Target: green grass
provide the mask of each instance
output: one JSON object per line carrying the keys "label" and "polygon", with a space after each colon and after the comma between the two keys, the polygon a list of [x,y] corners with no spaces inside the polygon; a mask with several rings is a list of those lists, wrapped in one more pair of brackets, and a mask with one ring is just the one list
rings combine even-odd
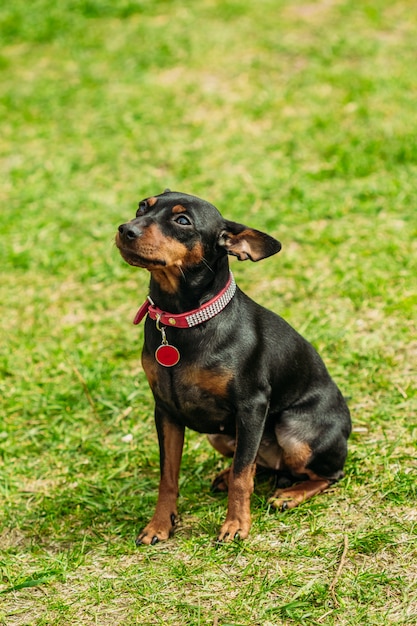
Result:
{"label": "green grass", "polygon": [[[413,0],[363,2],[215,1],[68,0],[57,3],[12,1],[0,7],[1,232],[0,471],[0,624],[40,626],[75,624],[265,626],[303,624],[346,625],[417,624],[417,511],[416,329],[417,141],[415,57],[417,14]],[[225,514],[226,498],[209,493],[210,480],[224,464],[201,436],[188,433],[181,476],[180,525],[173,540],[149,549],[134,547],[134,537],[152,514],[158,483],[158,452],[152,417],[152,399],[139,363],[143,329],[131,326],[131,319],[146,294],[148,275],[123,263],[112,242],[116,227],[133,215],[138,200],[168,187],[199,195],[216,204],[225,216],[268,231],[283,242],[283,252],[257,265],[232,263],[237,281],[255,299],[282,314],[317,346],[342,390],[349,397],[354,424],[345,478],[336,488],[287,514],[271,514],[266,503],[270,484],[260,483],[253,498],[253,528],[248,541],[216,548],[213,540]]]}

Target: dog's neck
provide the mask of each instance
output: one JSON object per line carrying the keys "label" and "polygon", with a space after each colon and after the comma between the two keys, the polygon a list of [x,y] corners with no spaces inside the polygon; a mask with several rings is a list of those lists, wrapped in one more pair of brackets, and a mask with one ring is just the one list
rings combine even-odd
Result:
{"label": "dog's neck", "polygon": [[160,270],[151,272],[150,290],[149,295],[153,302],[162,310],[173,313],[181,313],[198,308],[203,304],[217,295],[225,286],[229,279],[229,265],[227,255],[217,259],[212,265],[202,264],[184,271],[178,268],[164,268]]}

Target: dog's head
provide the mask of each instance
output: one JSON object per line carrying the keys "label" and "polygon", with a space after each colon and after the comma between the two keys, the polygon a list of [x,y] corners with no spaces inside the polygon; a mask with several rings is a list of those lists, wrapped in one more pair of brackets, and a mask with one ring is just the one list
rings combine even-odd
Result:
{"label": "dog's head", "polygon": [[258,261],[279,252],[281,245],[277,240],[267,234],[238,223],[224,219],[216,207],[206,201],[191,195],[167,190],[160,195],[148,197],[140,202],[134,219],[120,226],[116,235],[116,244],[123,258],[131,265],[145,268],[152,272],[169,270],[178,275],[198,266],[211,266],[218,258],[227,254],[235,256],[240,260]]}

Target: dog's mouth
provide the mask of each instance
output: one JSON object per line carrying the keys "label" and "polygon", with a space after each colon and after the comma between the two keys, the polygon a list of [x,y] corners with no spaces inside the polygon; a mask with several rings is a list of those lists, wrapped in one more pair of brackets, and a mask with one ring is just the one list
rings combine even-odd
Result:
{"label": "dog's mouth", "polygon": [[119,251],[122,257],[126,262],[132,266],[139,267],[147,269],[157,266],[158,267],[166,267],[166,262],[161,259],[150,258],[140,255],[125,248],[120,248],[119,246]]}

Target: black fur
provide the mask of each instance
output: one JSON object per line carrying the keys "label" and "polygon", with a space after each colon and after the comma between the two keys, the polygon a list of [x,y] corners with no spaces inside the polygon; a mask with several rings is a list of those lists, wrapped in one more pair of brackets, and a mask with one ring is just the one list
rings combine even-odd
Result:
{"label": "black fur", "polygon": [[[219,537],[223,540],[248,534],[247,511],[239,517],[239,507],[230,503],[232,496],[247,508],[246,497],[251,488],[250,478],[241,478],[256,463],[261,441],[267,451],[273,448],[278,466],[300,480],[332,483],[342,477],[351,425],[349,411],[345,401],[315,349],[282,318],[257,304],[237,288],[235,296],[222,312],[208,321],[190,329],[166,328],[167,340],[179,349],[181,361],[171,369],[160,366],[154,360],[155,351],[161,343],[161,334],[152,318],[146,318],[143,362],[155,398],[157,426],[161,451],[161,475],[160,502],[154,517],[138,539],[138,543],[152,543],[171,535],[172,520],[177,514],[172,494],[166,497],[161,490],[175,490],[177,483],[177,462],[167,460],[167,438],[174,428],[182,432],[187,428],[219,437],[213,442],[231,442],[232,470],[225,478],[229,488],[229,513]],[[136,218],[120,227],[115,241],[126,261],[151,271],[150,296],[160,309],[176,314],[197,308],[216,295],[225,285],[229,276],[228,254],[256,261],[279,252],[281,245],[271,236],[224,219],[214,205],[193,196],[169,191],[140,203]],[[248,484],[241,495],[239,479]],[[156,249],[152,247],[155,233],[160,244]],[[178,243],[178,258],[171,255]],[[175,474],[168,481],[164,472]],[[293,496],[291,489],[284,495]]]}

